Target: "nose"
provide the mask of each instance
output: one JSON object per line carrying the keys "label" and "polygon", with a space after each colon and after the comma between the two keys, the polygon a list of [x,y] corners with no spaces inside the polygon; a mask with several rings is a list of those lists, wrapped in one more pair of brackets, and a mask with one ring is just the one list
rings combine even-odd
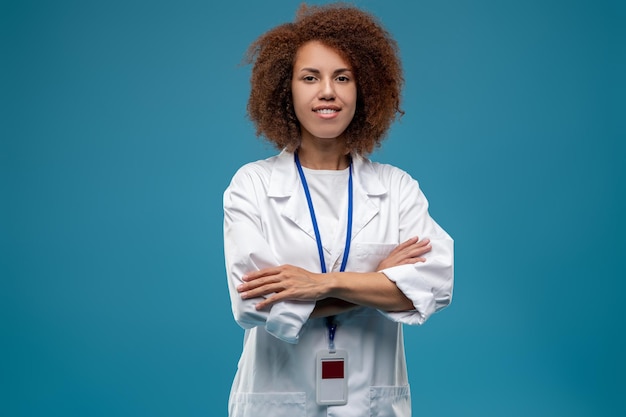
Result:
{"label": "nose", "polygon": [[334,100],[335,98],[335,93],[334,86],[332,80],[333,79],[324,79],[320,84],[319,98],[323,100]]}

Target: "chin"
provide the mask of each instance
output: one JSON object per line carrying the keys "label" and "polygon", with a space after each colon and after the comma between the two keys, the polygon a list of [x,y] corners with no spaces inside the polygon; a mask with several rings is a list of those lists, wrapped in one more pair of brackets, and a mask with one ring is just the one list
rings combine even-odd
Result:
{"label": "chin", "polygon": [[319,139],[324,140],[336,140],[340,138],[343,134],[345,130],[340,130],[342,131],[322,131],[313,133],[314,136]]}

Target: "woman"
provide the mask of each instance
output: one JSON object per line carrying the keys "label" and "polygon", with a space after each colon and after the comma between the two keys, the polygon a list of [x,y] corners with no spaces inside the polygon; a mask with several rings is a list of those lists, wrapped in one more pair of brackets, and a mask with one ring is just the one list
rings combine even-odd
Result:
{"label": "woman", "polygon": [[411,408],[401,324],[421,324],[432,314],[450,304],[453,282],[453,240],[428,214],[428,204],[416,181],[398,167],[371,162],[365,157],[379,145],[400,110],[400,96],[403,80],[395,42],[371,15],[351,6],[331,5],[320,7],[301,7],[295,22],[278,26],[258,38],[249,49],[249,60],[253,64],[248,112],[258,131],[282,151],[276,156],[245,165],[237,171],[224,195],[225,258],[234,319],[245,329],[244,344],[229,401],[229,416],[409,416]]}

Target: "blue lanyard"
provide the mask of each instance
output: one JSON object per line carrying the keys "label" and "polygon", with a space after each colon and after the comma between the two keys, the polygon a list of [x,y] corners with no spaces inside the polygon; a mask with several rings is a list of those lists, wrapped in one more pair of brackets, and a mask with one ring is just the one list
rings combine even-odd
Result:
{"label": "blue lanyard", "polygon": [[[308,185],[298,157],[298,153],[294,153],[295,162],[299,173],[306,197],[312,221],[317,244],[322,274],[327,272],[324,256],[322,243],[313,205]],[[348,257],[350,249],[352,222],[353,203],[352,166],[352,162],[350,162],[349,171],[348,196],[348,211],[347,228],[345,248],[341,265],[340,272],[344,272],[346,267]]]}
{"label": "blue lanyard", "polygon": [[[309,189],[297,152],[294,155],[295,162],[299,173],[306,197],[312,221],[316,239],[320,261],[321,269],[322,273],[327,273],[321,238]],[[352,224],[353,202],[352,164],[350,160],[349,172],[348,193],[348,212],[346,240],[343,257],[340,269],[340,273],[345,271],[350,248]],[[326,318],[326,324],[328,328],[329,336],[329,351],[334,352],[335,350],[334,340],[337,324],[332,316]]]}

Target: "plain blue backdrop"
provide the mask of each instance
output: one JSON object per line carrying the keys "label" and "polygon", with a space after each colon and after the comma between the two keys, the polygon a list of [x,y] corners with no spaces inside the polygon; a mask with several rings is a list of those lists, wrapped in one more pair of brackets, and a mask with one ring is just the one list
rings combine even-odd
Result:
{"label": "plain blue backdrop", "polygon": [[[244,333],[232,320],[225,275],[222,236],[222,193],[238,166],[276,153],[254,131],[245,114],[250,67],[241,64],[246,48],[258,35],[277,24],[292,20],[299,1],[31,1],[3,1],[0,7],[1,58],[0,239],[0,415],[10,417],[223,416]],[[371,159],[400,166],[419,180],[431,204],[431,214],[456,241],[456,286],[452,305],[421,327],[405,328],[414,416],[625,416],[626,406],[624,223],[626,15],[623,1],[363,0],[355,3],[375,14],[399,42],[405,70],[404,118],[394,126],[384,146]]]}

